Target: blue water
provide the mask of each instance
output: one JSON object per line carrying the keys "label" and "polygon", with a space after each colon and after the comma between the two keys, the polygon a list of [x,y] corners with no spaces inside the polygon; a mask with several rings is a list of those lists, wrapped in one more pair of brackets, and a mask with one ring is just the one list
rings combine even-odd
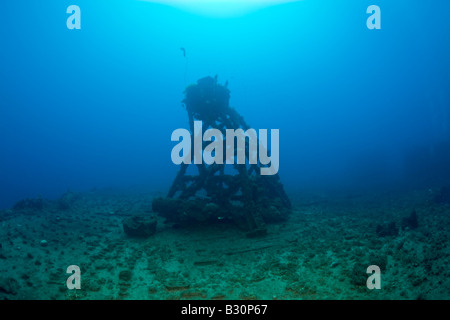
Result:
{"label": "blue water", "polygon": [[[7,1],[0,4],[0,208],[6,208],[25,197],[57,197],[67,190],[82,191],[93,188],[143,186],[166,193],[178,169],[171,161],[170,153],[174,143],[169,140],[173,129],[188,128],[187,114],[181,105],[184,87],[202,77],[218,75],[219,82],[229,81],[230,103],[254,129],[280,129],[280,176],[288,191],[299,189],[320,189],[349,190],[399,188],[412,185],[425,188],[450,184],[450,157],[446,144],[450,139],[450,25],[448,21],[450,3],[419,1],[341,1],[307,0],[273,6],[238,16],[217,17],[195,13],[164,5],[141,1]],[[66,8],[73,3],[81,7],[81,30],[68,30]],[[373,4],[381,7],[381,30],[369,30],[366,25],[368,6]]]}

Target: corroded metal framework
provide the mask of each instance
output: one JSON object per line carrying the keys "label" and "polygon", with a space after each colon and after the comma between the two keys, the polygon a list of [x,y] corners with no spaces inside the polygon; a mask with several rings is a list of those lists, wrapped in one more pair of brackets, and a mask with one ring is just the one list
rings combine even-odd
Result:
{"label": "corroded metal framework", "polygon": [[[235,163],[231,165],[235,174],[228,173],[225,169],[225,164],[194,164],[197,168],[197,174],[188,174],[189,164],[182,163],[179,171],[170,189],[166,198],[156,198],[153,202],[153,210],[172,222],[182,224],[203,222],[207,223],[231,220],[244,229],[248,231],[248,236],[265,235],[267,223],[285,220],[290,213],[291,203],[285,192],[278,175],[261,175],[260,171],[263,165],[259,163],[253,164],[239,164]],[[207,77],[198,80],[197,83],[186,88],[185,95],[183,102],[188,114],[191,133],[194,133],[194,121],[202,121],[202,133],[211,128],[219,129],[223,134],[228,129],[241,129],[245,131],[250,128],[237,111],[229,106],[230,93],[226,84],[222,85],[217,82],[217,78]],[[245,140],[246,160],[248,160],[248,139]],[[234,144],[234,154],[237,155],[237,144]]]}

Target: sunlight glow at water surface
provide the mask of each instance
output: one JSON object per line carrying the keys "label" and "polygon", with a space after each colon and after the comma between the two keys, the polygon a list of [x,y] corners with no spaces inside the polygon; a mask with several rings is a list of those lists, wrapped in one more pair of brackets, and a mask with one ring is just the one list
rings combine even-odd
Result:
{"label": "sunlight glow at water surface", "polygon": [[175,7],[194,13],[208,16],[221,17],[227,17],[240,16],[262,8],[283,3],[299,1],[300,0],[141,0],[145,1],[169,5]]}

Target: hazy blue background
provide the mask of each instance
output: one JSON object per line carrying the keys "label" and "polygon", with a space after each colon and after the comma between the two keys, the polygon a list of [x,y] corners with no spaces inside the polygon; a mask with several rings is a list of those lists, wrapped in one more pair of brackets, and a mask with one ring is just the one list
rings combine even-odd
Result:
{"label": "hazy blue background", "polygon": [[[300,188],[357,190],[415,185],[426,188],[449,183],[448,147],[435,147],[450,140],[450,21],[450,3],[446,1],[336,1],[308,0],[276,6],[238,17],[221,18],[198,15],[163,5],[130,0],[114,1],[37,1],[5,0],[0,6],[0,208],[8,207],[23,197],[57,197],[68,189],[81,192],[92,188],[142,186],[166,192],[178,168],[170,161],[171,134],[174,129],[188,126],[186,113],[180,103],[185,85],[207,75],[218,75],[221,82],[229,81],[231,103],[253,128],[280,129],[280,175],[289,192]],[[368,30],[366,8],[372,4],[380,5],[382,13],[382,30]],[[82,13],[81,30],[68,30],[66,8],[73,4],[79,5]],[[185,84],[186,61],[179,47],[186,48],[188,62]]]}

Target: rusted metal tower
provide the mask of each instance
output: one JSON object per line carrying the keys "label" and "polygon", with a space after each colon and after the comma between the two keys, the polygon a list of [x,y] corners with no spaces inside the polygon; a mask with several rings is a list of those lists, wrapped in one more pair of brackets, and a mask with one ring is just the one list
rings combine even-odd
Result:
{"label": "rusted metal tower", "polygon": [[[229,174],[225,168],[226,164],[190,164],[182,163],[179,171],[166,197],[153,199],[153,211],[163,216],[169,221],[180,225],[192,223],[210,223],[228,221],[233,222],[246,231],[249,237],[260,236],[266,234],[266,223],[281,221],[287,218],[290,212],[291,204],[285,192],[278,175],[261,175],[260,171],[263,166],[259,161],[255,164],[238,164],[235,160],[233,165],[229,164],[233,172]],[[217,129],[224,133],[228,129],[241,129],[245,131],[250,128],[237,111],[229,106],[230,93],[226,84],[222,85],[217,82],[217,78],[205,77],[197,81],[197,83],[186,88],[183,103],[188,114],[191,134],[194,134],[194,121],[202,121],[202,133],[211,128]],[[197,167],[197,174],[188,174],[188,169],[190,165]],[[246,138],[245,142],[246,156],[247,161],[249,154],[249,146]],[[234,146],[236,155],[237,142]]]}

